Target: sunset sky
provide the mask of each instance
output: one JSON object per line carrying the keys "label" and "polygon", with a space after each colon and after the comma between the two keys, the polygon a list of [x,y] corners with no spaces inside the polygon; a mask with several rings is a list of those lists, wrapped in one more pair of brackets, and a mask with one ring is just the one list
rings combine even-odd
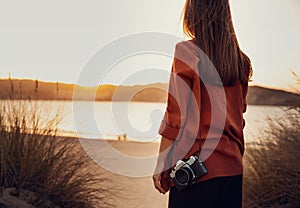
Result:
{"label": "sunset sky", "polygon": [[[23,1],[12,0],[8,1],[0,0],[0,78],[7,78],[10,71],[13,78],[24,78],[37,79],[45,81],[57,81],[69,83],[76,83],[79,74],[90,57],[100,48],[114,40],[127,35],[144,32],[158,32],[172,34],[183,38],[180,22],[180,16],[184,0],[95,0],[78,1],[68,0],[57,0],[47,1],[31,0]],[[253,63],[254,71],[253,84],[268,86],[278,88],[288,88],[296,82],[291,75],[290,70],[300,73],[300,0],[231,0],[233,17],[236,31],[241,47],[249,56]],[[155,62],[159,57],[154,58],[150,63],[151,58],[136,57],[127,63],[121,63],[117,68],[117,73],[111,74],[111,84],[121,84],[116,76],[126,77],[132,68],[140,70],[149,67],[158,67],[170,72],[171,59],[161,58],[162,60]],[[158,76],[154,73],[147,76],[142,76],[134,78],[129,78],[127,84],[144,84],[154,82],[168,82],[168,72],[163,76]]]}

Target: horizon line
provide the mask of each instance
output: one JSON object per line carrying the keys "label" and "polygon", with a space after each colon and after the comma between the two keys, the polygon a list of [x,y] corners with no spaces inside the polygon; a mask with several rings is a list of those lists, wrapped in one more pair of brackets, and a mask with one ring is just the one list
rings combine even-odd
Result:
{"label": "horizon line", "polygon": [[[28,78],[14,78],[10,77],[6,78],[0,77],[0,81],[3,80],[7,80],[12,79],[10,80],[29,81],[36,81],[46,83],[51,83],[56,84],[56,83],[68,85],[75,85],[80,87],[93,88],[105,85],[120,86],[135,86],[144,85],[163,84],[169,84],[169,82],[158,82],[160,81],[155,82],[143,83],[139,83],[128,85],[120,85],[109,83],[105,83],[97,85],[92,86],[82,85],[75,83],[66,82],[58,81],[48,81],[42,80],[35,78],[36,79]],[[263,84],[256,84],[249,82],[249,87],[260,87],[270,89],[287,91],[288,92],[296,93],[298,92],[297,89],[290,86],[290,88],[284,88],[275,86],[271,86]]]}

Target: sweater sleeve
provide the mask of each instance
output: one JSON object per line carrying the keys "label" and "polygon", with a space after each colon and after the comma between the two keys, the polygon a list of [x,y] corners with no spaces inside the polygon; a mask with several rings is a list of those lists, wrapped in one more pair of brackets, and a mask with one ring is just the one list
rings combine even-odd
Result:
{"label": "sweater sleeve", "polygon": [[192,91],[193,70],[191,66],[193,66],[192,60],[188,55],[188,48],[181,43],[177,43],[175,51],[175,56],[173,61],[171,73],[169,83],[168,97],[167,102],[167,106],[164,117],[161,123],[159,130],[159,134],[167,138],[172,140],[176,140],[180,134],[180,130],[182,129],[185,122],[189,100],[190,95]]}

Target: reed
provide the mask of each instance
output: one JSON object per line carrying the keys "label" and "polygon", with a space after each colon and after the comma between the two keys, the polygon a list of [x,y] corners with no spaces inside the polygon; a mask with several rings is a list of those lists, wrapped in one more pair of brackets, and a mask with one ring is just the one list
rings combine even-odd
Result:
{"label": "reed", "polygon": [[[81,147],[78,139],[60,138],[57,134],[58,130],[57,128],[62,119],[59,111],[54,113],[50,109],[45,106],[41,106],[36,99],[20,100],[14,99],[14,87],[12,84],[11,89],[11,95],[9,100],[1,100],[0,107],[0,182],[1,192],[8,188],[12,190],[10,194],[23,199],[28,203],[36,207],[64,207],[68,208],[91,207],[113,207],[112,195],[114,191],[109,179],[105,176],[104,172],[95,171],[90,167],[97,167]],[[34,94],[38,95],[38,80],[34,89]]]}
{"label": "reed", "polygon": [[[300,150],[300,106],[286,108],[285,116],[269,119],[269,127],[264,133],[262,138],[260,138],[254,143],[247,144],[247,150],[245,156],[244,192],[244,208],[265,207],[270,207],[291,208],[300,207]],[[297,75],[298,88],[300,84],[300,80]]]}

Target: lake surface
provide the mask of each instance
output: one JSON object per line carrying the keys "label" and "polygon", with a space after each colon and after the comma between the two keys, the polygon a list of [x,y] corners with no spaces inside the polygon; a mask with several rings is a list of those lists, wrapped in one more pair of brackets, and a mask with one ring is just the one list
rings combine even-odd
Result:
{"label": "lake surface", "polygon": [[[79,137],[90,138],[105,138],[116,139],[118,136],[126,134],[126,137],[131,140],[147,142],[159,141],[160,137],[157,132],[167,104],[161,103],[125,102],[72,102],[71,101],[63,102],[57,101],[47,102],[47,106],[55,112],[57,109],[62,107],[62,117],[63,119],[59,126],[60,134],[68,136],[76,133]],[[251,141],[264,132],[268,127],[268,118],[274,118],[284,114],[284,110],[280,107],[266,106],[248,106],[247,112],[244,115],[246,122],[246,126],[244,131],[246,142]],[[38,101],[42,103],[46,101]]]}
{"label": "lake surface", "polygon": [[[58,126],[60,135],[65,136],[76,136],[85,138],[102,139],[116,139],[120,136],[126,134],[127,140],[130,140],[144,142],[160,142],[160,136],[157,132],[165,111],[166,103],[123,102],[109,102],[59,101],[37,101],[37,106],[46,111],[49,117],[58,112],[62,120]],[[250,142],[255,140],[259,136],[268,128],[268,118],[277,118],[284,115],[284,109],[280,107],[266,106],[248,106],[247,112],[243,115],[246,121],[246,126],[244,131],[246,142]]]}

